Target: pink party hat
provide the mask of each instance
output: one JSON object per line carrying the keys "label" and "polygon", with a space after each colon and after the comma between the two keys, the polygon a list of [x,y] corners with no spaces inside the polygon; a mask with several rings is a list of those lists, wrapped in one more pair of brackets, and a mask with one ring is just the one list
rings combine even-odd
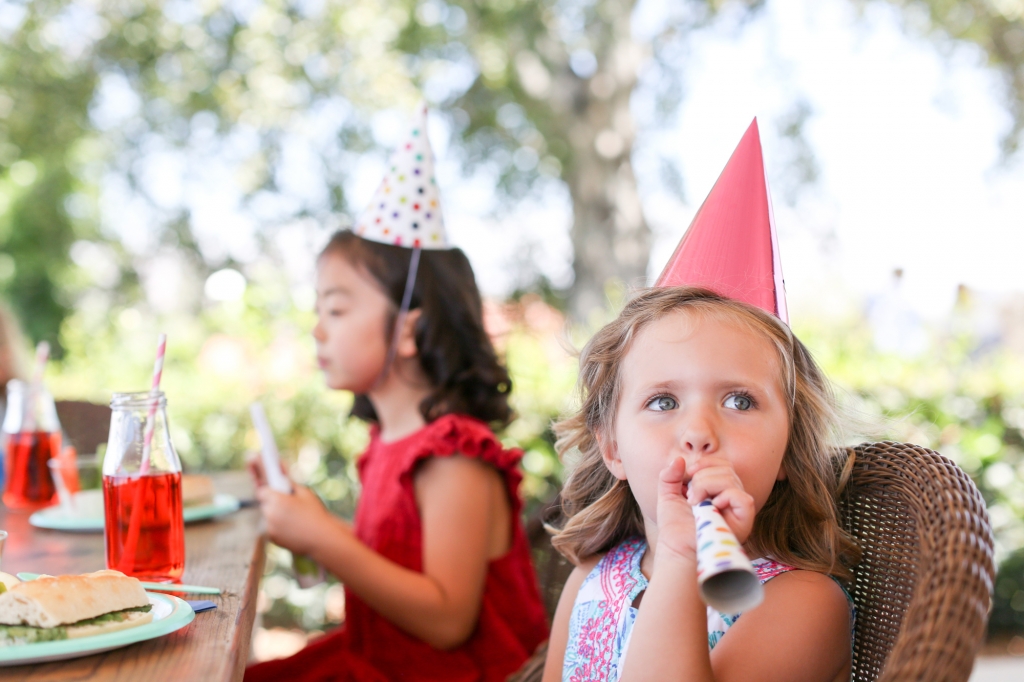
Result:
{"label": "pink party hat", "polygon": [[407,137],[391,154],[385,176],[369,204],[355,222],[355,234],[373,241],[412,248],[433,249],[448,249],[449,245],[443,223],[439,194],[434,173],[434,159],[427,135],[427,108],[424,102],[418,106],[411,129]]}
{"label": "pink party hat", "polygon": [[756,117],[742,138],[715,184],[697,213],[655,285],[659,287],[694,285],[708,288],[722,295],[757,306],[775,315],[788,325],[788,313],[776,233],[764,165]]}

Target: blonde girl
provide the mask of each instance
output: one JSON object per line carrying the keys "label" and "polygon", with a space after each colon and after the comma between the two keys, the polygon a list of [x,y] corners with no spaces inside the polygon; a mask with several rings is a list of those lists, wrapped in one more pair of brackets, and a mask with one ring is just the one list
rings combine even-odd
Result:
{"label": "blonde girl", "polygon": [[[758,308],[692,286],[644,290],[588,342],[580,357],[580,411],[556,425],[559,452],[577,457],[562,494],[567,520],[552,542],[576,567],[565,586],[553,623],[544,680],[641,680],[826,682],[850,679],[852,606],[838,581],[846,580],[859,553],[840,526],[836,500],[853,463],[837,444],[836,411],[828,383],[804,346],[779,319]],[[745,614],[720,614],[704,606],[697,590],[695,532],[690,506],[711,498],[753,561],[766,590],[763,605]]]}

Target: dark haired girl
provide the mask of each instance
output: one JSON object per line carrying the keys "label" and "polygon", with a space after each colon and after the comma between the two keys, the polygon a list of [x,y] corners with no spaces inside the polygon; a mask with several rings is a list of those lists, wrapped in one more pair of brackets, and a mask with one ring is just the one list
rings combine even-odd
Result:
{"label": "dark haired girl", "polygon": [[517,464],[521,453],[504,449],[491,431],[491,425],[505,426],[511,416],[508,399],[511,382],[483,328],[481,300],[469,262],[459,249],[423,250],[407,314],[399,315],[412,250],[367,240],[344,230],[334,235],[319,257],[317,272],[317,323],[313,331],[319,362],[329,387],[356,393],[354,414],[372,423],[372,442],[357,464],[363,489],[353,526],[330,514],[311,491],[300,486],[294,495],[277,494],[264,486],[262,472],[257,470],[258,493],[271,540],[297,554],[309,556],[339,578],[346,588],[346,624],[292,657],[248,668],[246,680],[503,680],[520,666],[547,635],[546,620],[519,517]]}

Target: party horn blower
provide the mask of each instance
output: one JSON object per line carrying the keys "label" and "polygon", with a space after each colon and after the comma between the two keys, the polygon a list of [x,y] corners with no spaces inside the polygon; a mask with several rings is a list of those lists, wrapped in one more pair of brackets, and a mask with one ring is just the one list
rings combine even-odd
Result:
{"label": "party horn blower", "polygon": [[[250,413],[261,442],[261,454],[265,477],[270,488],[280,493],[290,494],[294,491],[290,481],[281,470],[280,455],[264,409],[259,401],[250,404]],[[326,575],[323,568],[307,556],[292,554],[292,563],[298,584],[304,590],[326,581]]]}
{"label": "party horn blower", "polygon": [[759,605],[763,599],[763,588],[754,568],[738,541],[717,509],[710,500],[705,500],[692,508],[695,517],[697,541],[698,583],[701,595],[706,604],[725,614],[741,613]]}

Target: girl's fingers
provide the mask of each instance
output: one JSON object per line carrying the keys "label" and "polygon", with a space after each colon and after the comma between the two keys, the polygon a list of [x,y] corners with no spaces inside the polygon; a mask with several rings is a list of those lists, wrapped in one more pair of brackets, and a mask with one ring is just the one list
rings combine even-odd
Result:
{"label": "girl's fingers", "polygon": [[737,488],[729,488],[712,499],[713,506],[719,510],[723,518],[740,543],[746,542],[752,529],[754,516],[754,502],[752,496]]}
{"label": "girl's fingers", "polygon": [[709,498],[713,498],[730,487],[738,487],[737,482],[733,476],[721,473],[714,474],[704,471],[701,475],[697,475],[690,481],[687,498],[693,505]]}
{"label": "girl's fingers", "polygon": [[691,467],[690,472],[692,476],[687,497],[691,504],[696,504],[706,499],[715,497],[725,490],[731,488],[736,488],[742,491],[743,487],[741,482],[730,465],[708,465],[698,468]]}
{"label": "girl's fingers", "polygon": [[246,460],[246,466],[258,487],[263,487],[266,483],[262,463],[257,456],[254,455]]}
{"label": "girl's fingers", "polygon": [[691,475],[696,475],[697,472],[715,468],[723,467],[733,471],[732,463],[722,457],[708,456],[703,456],[688,464],[688,470]]}
{"label": "girl's fingers", "polygon": [[661,480],[668,483],[674,483],[681,482],[686,478],[687,470],[685,459],[681,457],[676,457],[661,471]]}
{"label": "girl's fingers", "polygon": [[682,494],[683,487],[689,478],[687,471],[685,460],[681,457],[677,457],[670,462],[661,472],[659,478],[659,490],[661,494]]}
{"label": "girl's fingers", "polygon": [[739,520],[748,521],[752,519],[752,512],[754,504],[753,497],[744,491],[737,488],[728,488],[712,499],[713,505],[721,512],[732,512]]}

